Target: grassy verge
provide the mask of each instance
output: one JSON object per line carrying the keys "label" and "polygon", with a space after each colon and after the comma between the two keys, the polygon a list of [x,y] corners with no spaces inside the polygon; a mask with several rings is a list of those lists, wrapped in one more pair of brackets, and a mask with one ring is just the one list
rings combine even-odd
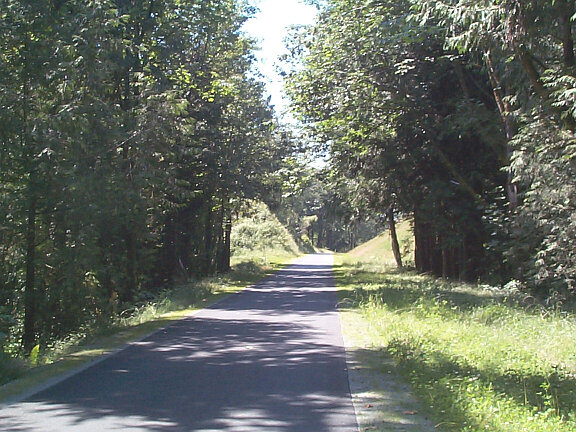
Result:
{"label": "grassy verge", "polygon": [[36,367],[21,365],[20,378],[0,387],[0,402],[12,399],[40,385],[65,374],[118,349],[155,331],[189,315],[202,308],[214,303],[224,297],[236,292],[278,270],[294,257],[281,255],[267,260],[266,266],[258,262],[236,260],[233,271],[227,275],[191,282],[174,288],[158,299],[133,310],[129,316],[118,318],[105,327],[92,329],[54,344],[50,349],[40,355]]}
{"label": "grassy verge", "polygon": [[340,291],[345,331],[358,347],[381,356],[382,366],[389,369],[393,366],[412,386],[439,430],[477,432],[481,431],[572,432],[576,430],[576,320],[573,314],[552,311],[523,303],[517,293],[490,288],[449,283],[413,274],[382,270],[382,266],[349,255],[338,257],[336,276]]}

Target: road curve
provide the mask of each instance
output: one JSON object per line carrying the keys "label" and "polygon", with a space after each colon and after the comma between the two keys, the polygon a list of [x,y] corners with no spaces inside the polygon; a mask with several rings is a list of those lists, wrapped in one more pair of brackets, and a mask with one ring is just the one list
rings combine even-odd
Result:
{"label": "road curve", "polygon": [[358,430],[350,393],[332,269],[332,254],[307,255],[275,275],[192,316],[166,328],[77,374],[24,400],[0,408],[0,430],[13,432],[48,431],[136,431],[333,432],[354,432]]}

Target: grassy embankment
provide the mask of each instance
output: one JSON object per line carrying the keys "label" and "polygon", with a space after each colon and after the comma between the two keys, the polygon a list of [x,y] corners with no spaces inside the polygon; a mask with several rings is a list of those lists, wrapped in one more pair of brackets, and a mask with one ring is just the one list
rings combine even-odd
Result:
{"label": "grassy embankment", "polygon": [[[196,311],[242,289],[276,271],[297,256],[299,252],[294,242],[285,229],[265,207],[259,205],[257,211],[237,222],[234,227],[233,242],[236,246],[236,252],[232,258],[232,271],[226,275],[190,281],[168,289],[156,299],[136,307],[128,313],[113,318],[102,327],[86,329],[82,332],[71,336],[65,340],[57,341],[32,358],[27,360],[7,359],[0,361],[0,382],[12,381],[0,388],[0,402],[17,396],[40,384],[80,367],[108,353],[112,352],[169,324],[192,314]],[[266,221],[263,228],[255,233],[252,229],[262,225],[262,220]]]}
{"label": "grassy embankment", "polygon": [[534,303],[532,299],[514,291],[442,281],[408,272],[400,273],[385,265],[394,261],[384,237],[360,247],[348,254],[339,256],[337,260],[336,275],[340,290],[344,326],[347,337],[359,349],[370,351],[379,358],[384,372],[394,369],[408,381],[440,431],[576,432],[576,320],[574,314],[546,309]]}

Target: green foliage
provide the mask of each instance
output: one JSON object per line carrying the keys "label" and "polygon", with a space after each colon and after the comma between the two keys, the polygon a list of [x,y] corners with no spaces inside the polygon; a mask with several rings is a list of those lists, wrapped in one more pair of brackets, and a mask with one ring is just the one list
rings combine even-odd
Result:
{"label": "green foliage", "polygon": [[505,157],[504,140],[494,102],[490,97],[490,82],[482,69],[470,59],[444,47],[443,34],[434,26],[421,26],[413,20],[411,1],[366,2],[361,4],[345,0],[334,0],[325,3],[316,26],[297,35],[296,43],[304,48],[293,51],[305,67],[293,69],[287,80],[287,87],[300,118],[330,155],[330,166],[335,183],[349,198],[352,207],[361,214],[370,212],[386,214],[392,211],[414,215],[414,231],[418,247],[414,263],[419,270],[440,276],[476,279],[489,252],[484,247],[490,233],[482,219],[490,207],[500,205],[494,198],[496,188],[506,182],[501,170]]}
{"label": "green foliage", "polygon": [[8,355],[3,352],[0,355],[0,385],[5,384],[21,376],[25,372],[26,368],[22,363]]}
{"label": "green foliage", "polygon": [[381,229],[380,216],[371,210],[358,206],[356,201],[357,195],[352,182],[342,182],[337,179],[330,170],[323,168],[314,168],[311,163],[293,159],[290,164],[286,166],[281,174],[284,183],[283,194],[275,208],[275,213],[281,221],[290,231],[298,243],[300,248],[310,253],[316,248],[325,248],[336,251],[344,251],[349,250],[358,244],[375,236]]}
{"label": "green foliage", "polygon": [[336,275],[343,300],[345,322],[354,327],[355,343],[372,350],[381,350],[394,360],[402,374],[413,386],[439,430],[479,432],[485,430],[512,431],[570,431],[576,427],[576,383],[573,378],[576,367],[575,335],[576,319],[572,314],[550,312],[542,306],[528,305],[529,298],[516,291],[485,286],[472,286],[445,282],[411,274],[381,273],[367,260],[358,261],[352,257],[342,257]]}
{"label": "green foliage", "polygon": [[0,90],[0,312],[0,331],[7,333],[5,347],[12,354],[30,354],[39,343],[41,352],[72,334],[83,333],[87,328],[105,326],[139,307],[149,298],[156,298],[172,283],[229,270],[231,217],[241,198],[264,197],[277,186],[274,174],[293,149],[282,144],[263,86],[250,72],[254,46],[242,33],[241,26],[252,10],[242,1],[79,1],[60,2],[1,0],[0,5]]}
{"label": "green foliage", "polygon": [[573,216],[576,212],[574,197],[576,189],[573,150],[569,144],[574,139],[572,133],[560,131],[545,119],[535,119],[523,127],[514,140],[514,144],[517,149],[513,157],[512,166],[517,175],[518,181],[526,187],[522,204],[512,226],[513,236],[519,241],[510,247],[510,260],[518,265],[523,272],[519,272],[514,276],[530,285],[540,297],[548,298],[552,305],[558,305],[570,298],[575,291],[576,269],[572,255],[575,247],[576,225]]}
{"label": "green foliage", "polygon": [[416,244],[415,266],[418,270],[440,276],[471,280],[479,278],[503,284],[514,278],[522,283],[525,290],[559,303],[574,295],[574,220],[574,134],[576,130],[574,107],[576,58],[574,35],[575,2],[566,0],[521,2],[472,0],[354,2],[347,0],[330,0],[321,4],[317,25],[294,34],[290,47],[297,66],[288,74],[287,87],[296,111],[321,149],[330,154],[330,170],[344,190],[352,191],[350,201],[355,208],[385,213],[391,206],[403,213],[413,215]]}
{"label": "green foliage", "polygon": [[289,232],[270,211],[264,203],[255,201],[250,201],[245,204],[245,209],[242,214],[233,225],[231,238],[232,244],[232,256],[234,261],[241,261],[249,257],[258,257],[267,263],[270,257],[285,256],[297,256],[299,252],[298,246]]}
{"label": "green foliage", "polygon": [[506,128],[508,143],[506,167],[509,171],[509,186],[520,189],[519,200],[509,193],[511,214],[494,218],[494,223],[504,227],[505,235],[496,232],[493,238],[507,242],[500,245],[507,259],[512,276],[520,280],[533,292],[556,302],[574,295],[574,262],[567,251],[574,250],[570,240],[573,236],[572,205],[574,194],[572,157],[575,126],[574,106],[575,60],[573,30],[574,2],[565,0],[521,2],[479,1],[462,2],[449,0],[414,2],[415,18],[426,25],[439,25],[447,34],[445,44],[475,58],[483,59],[495,89],[493,93]]}
{"label": "green foliage", "polygon": [[40,350],[40,345],[36,344],[32,349],[29,356],[29,360],[30,364],[34,367],[38,365],[39,356]]}

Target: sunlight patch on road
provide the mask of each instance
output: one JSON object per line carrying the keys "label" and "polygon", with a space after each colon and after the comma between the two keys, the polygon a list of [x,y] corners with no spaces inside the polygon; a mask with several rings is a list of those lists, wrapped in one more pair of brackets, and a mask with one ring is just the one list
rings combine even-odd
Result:
{"label": "sunlight patch on road", "polygon": [[290,424],[286,422],[271,419],[270,415],[267,411],[255,408],[250,409],[228,409],[224,411],[226,417],[216,421],[221,425],[218,429],[200,429],[199,432],[219,432],[223,431],[246,432],[277,430],[289,430]]}
{"label": "sunlight patch on road", "polygon": [[123,416],[113,415],[107,410],[96,410],[88,413],[84,410],[76,408],[72,405],[41,402],[26,402],[15,406],[11,406],[4,409],[0,418],[2,430],[10,431],[45,432],[76,431],[80,432],[95,431],[124,431],[128,429],[132,431],[166,430],[178,426],[177,424],[168,420],[157,419],[153,420],[142,416]]}

